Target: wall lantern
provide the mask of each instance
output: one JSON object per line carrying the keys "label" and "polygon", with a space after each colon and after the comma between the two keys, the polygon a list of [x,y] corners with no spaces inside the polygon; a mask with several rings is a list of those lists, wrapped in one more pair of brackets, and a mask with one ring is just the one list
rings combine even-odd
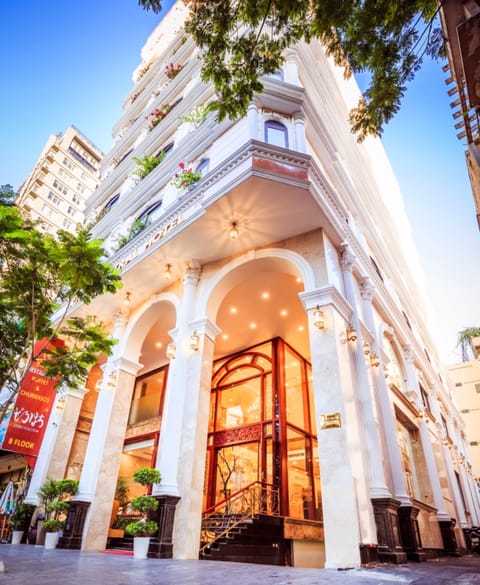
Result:
{"label": "wall lantern", "polygon": [[316,328],[321,330],[325,329],[325,315],[323,311],[321,311],[319,305],[317,305],[315,310],[313,314],[313,323]]}
{"label": "wall lantern", "polygon": [[166,358],[170,360],[175,359],[176,355],[176,344],[173,342],[172,342],[168,344],[166,350]]}
{"label": "wall lantern", "polygon": [[198,351],[200,346],[200,339],[199,334],[195,330],[190,337],[190,348],[194,351]]}
{"label": "wall lantern", "polygon": [[367,356],[370,354],[370,344],[366,341],[364,341],[362,345],[364,355]]}
{"label": "wall lantern", "polygon": [[131,302],[131,294],[130,292],[126,292],[124,299],[124,301],[123,301],[125,305],[129,305]]}
{"label": "wall lantern", "polygon": [[357,340],[357,333],[354,327],[350,324],[347,329],[346,332],[346,336],[348,341],[353,342]]}
{"label": "wall lantern", "polygon": [[166,264],[165,271],[164,269],[163,275],[166,280],[171,280],[172,276],[171,264]]}
{"label": "wall lantern", "polygon": [[375,352],[372,352],[371,356],[370,357],[370,365],[373,367],[379,367],[380,363],[380,359],[379,358]]}
{"label": "wall lantern", "polygon": [[237,239],[239,233],[236,221],[232,221],[231,224],[229,232],[229,235],[231,239]]}

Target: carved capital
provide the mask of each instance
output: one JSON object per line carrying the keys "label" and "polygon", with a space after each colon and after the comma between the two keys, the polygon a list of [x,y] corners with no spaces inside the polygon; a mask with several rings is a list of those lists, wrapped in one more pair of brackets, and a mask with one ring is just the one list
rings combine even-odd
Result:
{"label": "carved capital", "polygon": [[185,274],[183,278],[183,282],[184,286],[192,285],[196,287],[198,286],[201,274],[202,268],[200,264],[196,262],[192,262],[192,263],[188,265]]}
{"label": "carved capital", "polygon": [[340,248],[340,263],[342,270],[347,271],[352,271],[356,263],[356,257],[350,249],[347,243],[343,243]]}
{"label": "carved capital", "polygon": [[362,298],[362,299],[371,301],[372,299],[375,288],[371,281],[368,277],[365,277],[360,284],[360,291]]}

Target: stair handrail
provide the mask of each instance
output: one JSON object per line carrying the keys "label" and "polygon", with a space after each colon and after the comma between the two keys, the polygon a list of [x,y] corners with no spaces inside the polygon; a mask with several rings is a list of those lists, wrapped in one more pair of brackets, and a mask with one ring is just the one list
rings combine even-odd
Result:
{"label": "stair handrail", "polygon": [[[201,540],[200,555],[208,547],[220,539],[227,536],[237,526],[261,512],[268,515],[279,516],[279,489],[271,484],[265,482],[255,481],[235,492],[209,508],[205,511],[202,517]],[[235,506],[232,504],[244,497],[253,494],[252,501],[253,505],[249,505],[245,508],[241,507],[234,512]],[[212,531],[208,524],[209,519],[213,517],[221,521],[219,525],[224,527],[217,531]],[[224,512],[220,517],[217,511],[222,505],[226,505],[227,512]],[[260,487],[261,493],[260,498],[256,497]],[[267,505],[258,507],[258,503]]]}

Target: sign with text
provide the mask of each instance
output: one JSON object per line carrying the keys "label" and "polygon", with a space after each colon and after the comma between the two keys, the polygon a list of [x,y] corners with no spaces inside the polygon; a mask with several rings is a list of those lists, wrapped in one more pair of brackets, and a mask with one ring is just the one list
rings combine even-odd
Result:
{"label": "sign with text", "polygon": [[31,457],[37,457],[56,395],[56,391],[54,387],[56,380],[47,378],[44,370],[38,361],[33,362],[23,380],[14,405],[2,444],[2,449]]}

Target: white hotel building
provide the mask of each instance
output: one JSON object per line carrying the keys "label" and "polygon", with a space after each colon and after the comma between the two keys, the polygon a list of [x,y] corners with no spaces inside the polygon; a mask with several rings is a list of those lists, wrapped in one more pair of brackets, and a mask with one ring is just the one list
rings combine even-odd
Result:
{"label": "white hotel building", "polygon": [[[150,545],[150,556],[189,559],[203,557],[304,566],[351,567],[377,559],[397,563],[465,552],[469,548],[468,528],[480,524],[480,500],[472,476],[463,428],[425,322],[426,310],[415,251],[399,190],[380,142],[372,137],[359,145],[348,124],[348,113],[359,97],[354,80],[346,81],[315,41],[291,49],[279,74],[264,79],[265,92],[255,98],[243,120],[217,122],[211,112],[203,119],[200,108],[215,97],[212,87],[201,82],[199,53],[192,41],[183,39],[181,28],[186,9],[178,1],[148,39],[120,120],[113,129],[115,144],[101,163],[101,184],[87,202],[86,216],[96,237],[105,238],[110,262],[122,269],[123,290],[75,310],[98,315],[118,341],[112,356],[93,367],[84,392],[67,391],[51,421],[28,493],[33,502],[45,476],[78,478],[81,482],[59,547],[93,550],[113,546],[123,530],[111,530],[117,478],[129,482],[129,500],[137,493],[130,476],[137,467],[156,466],[163,476],[152,492],[160,500],[159,533]],[[181,162],[202,174],[189,188],[176,188],[172,180]],[[235,514],[243,528],[224,542],[215,542],[213,519],[228,527]],[[160,155],[165,157],[146,177],[137,177],[134,158]],[[167,114],[152,126],[152,112],[168,103]],[[164,72],[169,62],[182,68],[172,80]]]}

